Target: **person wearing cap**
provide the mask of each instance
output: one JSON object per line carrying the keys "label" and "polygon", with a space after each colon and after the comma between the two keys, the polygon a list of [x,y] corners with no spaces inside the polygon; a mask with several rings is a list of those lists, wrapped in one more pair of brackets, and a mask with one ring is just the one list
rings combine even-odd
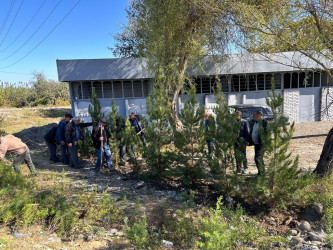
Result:
{"label": "person wearing cap", "polygon": [[66,125],[65,136],[66,143],[68,147],[68,149],[70,156],[70,167],[77,168],[75,169],[81,168],[78,157],[78,140],[84,139],[83,138],[83,133],[82,128],[92,126],[92,123],[81,123],[81,118],[77,116],[73,118],[71,122]]}
{"label": "person wearing cap", "polygon": [[62,158],[62,162],[64,165],[68,165],[69,164],[68,153],[68,148],[66,142],[65,136],[66,126],[70,121],[72,119],[72,115],[70,114],[66,114],[64,119],[60,121],[57,127],[56,135],[56,139],[57,143],[61,146]]}
{"label": "person wearing cap", "polygon": [[112,164],[111,151],[109,145],[109,140],[111,136],[111,134],[109,130],[106,118],[101,118],[99,121],[98,125],[93,127],[91,138],[92,136],[92,138],[95,149],[97,160],[95,166],[96,171],[99,172],[101,169],[101,164],[103,159],[102,156],[106,156],[107,165],[108,169],[112,171]]}
{"label": "person wearing cap", "polygon": [[135,112],[131,112],[131,114],[129,116],[129,120],[131,124],[135,129],[135,131],[140,138],[142,142],[144,147],[146,146],[146,143],[143,130],[140,125],[138,120],[134,113]]}
{"label": "person wearing cap", "polygon": [[12,135],[5,135],[2,131],[0,134],[0,161],[4,158],[7,152],[13,155],[17,155],[13,163],[14,170],[20,174],[21,174],[21,170],[20,165],[24,162],[26,163],[30,170],[31,174],[35,175],[36,176],[38,175],[34,165],[31,159],[29,147],[18,138]]}

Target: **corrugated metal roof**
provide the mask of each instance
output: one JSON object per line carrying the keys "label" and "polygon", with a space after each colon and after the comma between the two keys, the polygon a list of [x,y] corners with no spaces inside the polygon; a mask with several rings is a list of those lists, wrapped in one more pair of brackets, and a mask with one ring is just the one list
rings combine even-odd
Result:
{"label": "corrugated metal roof", "polygon": [[145,69],[146,61],[145,59],[135,58],[121,58],[117,59],[88,59],[66,60],[57,60],[57,64],[58,74],[59,81],[76,81],[93,80],[126,79],[133,79],[152,78]]}
{"label": "corrugated metal roof", "polygon": [[[300,69],[321,69],[321,66],[314,61],[297,52],[283,52],[285,53],[268,54],[264,55],[256,54],[230,55],[226,56],[207,56],[202,59],[201,67],[194,67],[188,70],[188,73],[193,76],[215,75],[236,74],[279,72],[296,71]],[[67,60],[57,60],[58,75],[59,81],[80,81],[130,79],[149,79],[153,77],[146,68],[147,62],[145,58],[120,58],[118,59],[89,59]],[[318,58],[319,60],[332,68],[332,63],[325,58]]]}

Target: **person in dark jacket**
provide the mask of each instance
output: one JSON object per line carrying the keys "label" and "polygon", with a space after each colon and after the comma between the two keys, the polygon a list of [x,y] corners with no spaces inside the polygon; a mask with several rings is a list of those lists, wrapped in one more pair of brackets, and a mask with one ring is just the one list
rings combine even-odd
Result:
{"label": "person in dark jacket", "polygon": [[56,137],[57,129],[57,125],[50,130],[48,132],[44,137],[44,139],[48,147],[49,152],[50,156],[50,160],[51,160],[55,163],[57,163],[59,161],[56,154],[57,144]]}
{"label": "person in dark jacket", "polygon": [[78,157],[78,140],[83,139],[83,133],[82,128],[92,126],[92,123],[80,123],[81,121],[80,117],[74,117],[72,121],[66,125],[65,138],[67,146],[68,144],[68,148],[70,155],[70,167],[79,168],[81,168]]}
{"label": "person in dark jacket", "polygon": [[254,120],[251,124],[251,128],[250,137],[251,145],[254,145],[255,153],[254,159],[255,161],[256,166],[258,170],[258,175],[263,175],[264,173],[264,163],[263,159],[264,151],[262,140],[259,131],[262,130],[260,127],[264,128],[263,129],[263,133],[267,133],[267,127],[268,121],[265,119],[263,119],[263,114],[260,110],[256,110],[253,114],[253,120]]}
{"label": "person in dark jacket", "polygon": [[68,145],[67,147],[65,136],[66,126],[70,121],[72,119],[72,115],[70,114],[66,114],[64,119],[60,121],[57,127],[56,138],[57,143],[61,146],[62,158],[62,162],[64,165],[68,165],[69,164],[68,153]]}
{"label": "person in dark jacket", "polygon": [[146,146],[146,143],[144,134],[143,130],[145,130],[141,128],[138,118],[135,115],[133,111],[129,116],[129,120],[131,124],[135,129],[135,131],[140,138],[142,142],[144,147]]}
{"label": "person in dark jacket", "polygon": [[112,170],[112,166],[111,151],[109,145],[109,140],[111,136],[111,134],[107,125],[107,121],[106,118],[101,118],[97,126],[94,126],[92,131],[92,135],[91,135],[95,149],[97,160],[95,166],[96,171],[99,172],[101,169],[101,165],[104,155],[106,158],[108,170]]}
{"label": "person in dark jacket", "polygon": [[[246,147],[249,143],[249,137],[250,133],[249,128],[249,124],[247,120],[243,119],[242,118],[242,112],[238,110],[235,113],[238,121],[239,123],[239,132],[236,143],[235,144],[235,155],[237,170],[237,172],[241,172],[248,168],[246,153]],[[242,166],[243,164],[243,168],[242,170]]]}

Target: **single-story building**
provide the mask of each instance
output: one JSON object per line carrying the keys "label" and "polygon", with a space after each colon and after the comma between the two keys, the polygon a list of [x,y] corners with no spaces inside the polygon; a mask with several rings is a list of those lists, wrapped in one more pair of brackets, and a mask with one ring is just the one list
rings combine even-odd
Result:
{"label": "single-story building", "polygon": [[[229,105],[242,104],[266,104],[265,98],[271,87],[271,81],[274,77],[277,91],[284,96],[283,113],[289,116],[290,121],[300,122],[326,120],[333,116],[333,107],[329,108],[328,113],[323,111],[332,99],[328,93],[333,91],[326,86],[333,86],[333,81],[316,62],[296,52],[286,52],[275,54],[261,55],[257,54],[239,55],[231,55],[224,57],[208,56],[204,58],[201,69],[189,69],[188,74],[192,76],[195,83],[199,102],[209,108],[214,106],[215,100],[213,93],[216,84],[222,84],[222,89]],[[59,81],[69,83],[72,110],[74,115],[89,117],[88,110],[93,86],[101,103],[103,113],[107,114],[111,109],[112,100],[115,100],[120,114],[126,116],[132,111],[138,114],[146,114],[146,98],[153,88],[153,77],[146,68],[147,62],[145,58],[121,58],[117,59],[89,59],[67,60],[57,60],[57,65]],[[183,108],[183,103],[187,96],[181,95],[178,101],[179,108]],[[329,68],[333,68],[332,63],[327,61],[325,65]]]}

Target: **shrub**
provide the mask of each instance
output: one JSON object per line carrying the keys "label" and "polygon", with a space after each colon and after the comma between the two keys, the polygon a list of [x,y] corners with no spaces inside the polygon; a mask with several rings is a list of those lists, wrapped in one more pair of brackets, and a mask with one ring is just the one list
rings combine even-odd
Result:
{"label": "shrub", "polygon": [[207,217],[199,217],[199,223],[198,230],[201,240],[196,241],[196,245],[201,249],[232,249],[238,246],[242,246],[254,243],[258,237],[262,236],[263,232],[253,222],[249,221],[245,221],[243,218],[243,210],[239,207],[234,211],[229,208],[223,206],[221,201],[223,197],[220,197],[216,204],[216,209],[209,209]]}

